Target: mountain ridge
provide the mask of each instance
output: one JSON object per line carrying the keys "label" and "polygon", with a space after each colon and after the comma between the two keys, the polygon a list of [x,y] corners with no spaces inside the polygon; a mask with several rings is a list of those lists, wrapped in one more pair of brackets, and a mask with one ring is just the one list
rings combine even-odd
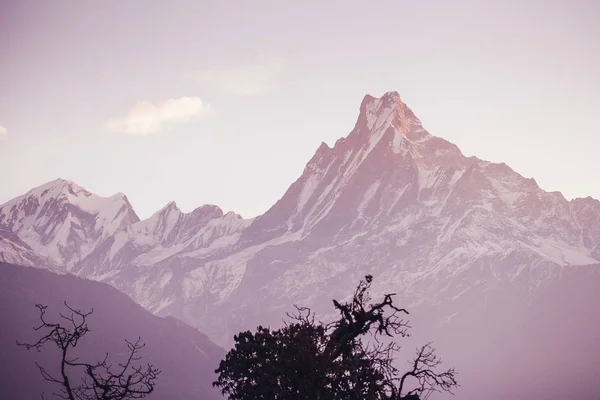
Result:
{"label": "mountain ridge", "polygon": [[[218,206],[204,205],[184,214],[173,201],[148,218],[140,221],[125,195],[119,193],[109,197],[97,197],[71,181],[60,179],[45,184],[0,206],[0,227],[13,233],[35,253],[55,265],[66,264],[67,270],[100,280],[111,279],[116,270],[130,264],[148,266],[176,257],[191,258],[184,253],[208,262],[216,257],[226,257],[254,246],[263,247],[273,241],[293,242],[302,241],[314,250],[325,240],[344,241],[363,231],[372,233],[374,229],[396,224],[399,230],[407,209],[423,206],[431,217],[440,219],[466,212],[465,204],[472,204],[471,214],[515,214],[500,223],[505,226],[530,224],[544,207],[560,207],[569,224],[580,228],[581,243],[577,243],[572,232],[557,243],[544,244],[526,243],[544,257],[561,265],[586,265],[598,262],[600,234],[593,224],[575,220],[581,214],[585,220],[598,221],[600,202],[591,198],[567,200],[559,193],[543,191],[533,179],[524,178],[503,163],[493,163],[466,156],[453,144],[428,133],[410,108],[403,103],[398,92],[391,91],[378,98],[367,94],[363,99],[355,126],[347,137],[338,139],[333,147],[322,143],[299,177],[269,210],[254,219],[244,219],[234,213],[224,214]],[[59,220],[54,227],[32,221],[38,236],[21,231],[32,215],[39,219],[37,212],[43,216],[47,198],[65,200],[54,214],[65,214],[64,209],[80,210],[97,224],[98,220],[107,221],[109,229],[99,233],[90,228],[81,240],[74,234],[91,221],[75,221],[69,225]],[[94,207],[82,206],[88,198],[99,204],[117,200],[118,212],[111,212],[115,220],[100,215]],[[462,222],[456,220],[450,228],[440,239],[453,235]],[[73,253],[65,259],[60,255],[65,246]],[[53,246],[55,251],[43,253]],[[558,248],[554,255],[550,247]],[[93,242],[86,247],[85,240]],[[5,257],[11,253],[4,249]]]}

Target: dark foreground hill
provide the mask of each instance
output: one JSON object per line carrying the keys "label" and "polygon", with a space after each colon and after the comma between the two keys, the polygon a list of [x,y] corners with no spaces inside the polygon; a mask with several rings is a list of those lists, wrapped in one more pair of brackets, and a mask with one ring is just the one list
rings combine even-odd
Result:
{"label": "dark foreground hill", "polygon": [[124,339],[136,340],[139,335],[147,346],[141,351],[142,362],[152,363],[163,371],[157,381],[156,390],[148,399],[216,399],[221,397],[211,386],[214,370],[224,353],[223,349],[211,342],[205,335],[175,319],[157,317],[132,301],[129,297],[106,284],[86,280],[69,275],[58,275],[45,270],[0,263],[0,399],[40,399],[40,392],[52,393],[55,388],[43,381],[35,365],[36,361],[52,370],[56,368],[60,359],[57,351],[49,345],[40,352],[26,350],[16,346],[16,340],[33,341],[40,336],[31,328],[39,322],[36,303],[49,305],[48,314],[52,319],[58,311],[65,311],[63,301],[67,301],[73,307],[88,310],[93,308],[94,312],[89,318],[90,331],[77,347],[78,353],[82,360],[99,361],[107,351],[115,363],[122,360],[127,351]]}

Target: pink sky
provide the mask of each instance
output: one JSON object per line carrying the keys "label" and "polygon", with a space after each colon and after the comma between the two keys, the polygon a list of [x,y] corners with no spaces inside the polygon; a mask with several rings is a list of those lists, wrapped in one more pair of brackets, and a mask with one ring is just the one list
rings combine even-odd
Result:
{"label": "pink sky", "polygon": [[74,181],[100,195],[125,192],[141,217],[146,217],[174,199],[185,212],[207,202],[249,217],[262,213],[277,200],[300,173],[322,140],[331,145],[352,129],[363,95],[396,90],[422,121],[427,131],[456,143],[465,154],[506,163],[526,177],[534,177],[543,189],[562,191],[566,197],[599,197],[600,106],[600,7],[596,1],[387,1],[372,3],[345,1],[266,2],[174,1],[32,2],[0,0],[0,203],[25,192],[32,187],[60,177]]}

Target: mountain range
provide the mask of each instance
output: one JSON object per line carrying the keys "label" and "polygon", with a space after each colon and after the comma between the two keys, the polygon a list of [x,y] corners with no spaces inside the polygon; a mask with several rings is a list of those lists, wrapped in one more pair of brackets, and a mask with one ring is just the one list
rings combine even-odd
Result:
{"label": "mountain range", "polygon": [[506,165],[464,156],[457,146],[426,131],[421,122],[394,91],[377,98],[365,95],[354,129],[332,146],[322,143],[300,176],[267,212],[251,220],[208,204],[184,214],[173,201],[147,219],[141,221],[123,193],[108,197],[96,196],[73,182],[61,179],[42,185],[0,206],[0,261],[44,268],[110,284],[156,315],[175,317],[199,329],[225,348],[231,344],[233,333],[259,325],[278,325],[295,304],[309,306],[323,319],[332,318],[331,298],[347,299],[358,280],[368,272],[374,276],[373,296],[395,291],[399,302],[411,310],[416,339],[435,339],[448,361],[464,372],[462,398],[491,398],[529,394],[520,398],[553,399],[576,392],[579,398],[598,398],[600,391],[600,315],[595,306],[600,299],[600,201],[590,198],[567,200],[560,192],[547,192]]}

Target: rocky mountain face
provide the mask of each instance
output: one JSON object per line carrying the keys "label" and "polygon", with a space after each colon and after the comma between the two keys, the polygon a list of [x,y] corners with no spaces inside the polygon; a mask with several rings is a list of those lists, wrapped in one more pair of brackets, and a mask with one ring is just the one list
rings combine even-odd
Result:
{"label": "rocky mountain face", "polygon": [[[151,363],[162,371],[157,380],[155,390],[147,399],[187,399],[221,399],[220,394],[210,385],[214,378],[214,370],[224,355],[224,350],[195,329],[173,318],[157,317],[136,304],[124,294],[105,284],[78,278],[71,275],[59,275],[44,270],[0,263],[0,317],[3,322],[0,331],[0,399],[38,399],[43,391],[49,399],[59,387],[44,380],[34,362],[41,364],[53,376],[60,376],[60,353],[49,343],[39,352],[15,346],[16,341],[34,343],[43,335],[32,328],[40,324],[39,313],[34,304],[40,303],[48,306],[46,318],[50,323],[60,321],[59,313],[67,311],[62,301],[75,308],[93,312],[87,319],[90,330],[82,339],[70,354],[84,362],[93,363],[101,361],[108,352],[108,361],[115,366],[128,354],[125,339],[136,341],[139,336],[146,345],[138,355],[142,358],[136,365]],[[75,370],[69,377],[75,378]]]}
{"label": "rocky mountain face", "polygon": [[[491,371],[513,363],[506,357],[575,340],[588,345],[600,327],[590,322],[600,320],[598,312],[590,308],[571,323],[581,328],[559,334],[527,323],[532,318],[561,324],[552,299],[561,298],[565,314],[584,307],[571,282],[587,283],[586,300],[596,305],[599,299],[600,237],[600,202],[590,198],[568,201],[558,192],[548,193],[507,166],[464,156],[455,145],[428,133],[395,91],[378,98],[365,96],[355,127],[347,137],[338,140],[332,148],[322,144],[299,177],[272,208],[252,221],[205,205],[186,215],[171,203],[146,221],[139,221],[123,196],[101,200],[111,207],[88,206],[80,199],[93,196],[71,182],[57,181],[37,189],[0,207],[0,228],[12,233],[34,253],[22,253],[14,246],[2,252],[26,260],[34,254],[83,277],[109,282],[152,312],[174,316],[198,327],[223,345],[230,345],[232,334],[259,324],[277,325],[294,304],[310,306],[324,319],[331,318],[331,298],[345,299],[366,272],[375,275],[374,296],[395,291],[399,302],[413,311],[412,321],[421,339],[435,338],[458,368],[468,371],[465,380],[486,381],[479,376],[482,353]],[[530,356],[533,364],[521,363],[511,369],[516,383],[543,358]],[[581,351],[587,371],[595,371],[590,352]],[[544,360],[567,366],[564,352]],[[539,399],[543,398],[534,383],[529,389]],[[494,389],[499,396],[513,393]],[[517,394],[526,389],[513,386]]]}

